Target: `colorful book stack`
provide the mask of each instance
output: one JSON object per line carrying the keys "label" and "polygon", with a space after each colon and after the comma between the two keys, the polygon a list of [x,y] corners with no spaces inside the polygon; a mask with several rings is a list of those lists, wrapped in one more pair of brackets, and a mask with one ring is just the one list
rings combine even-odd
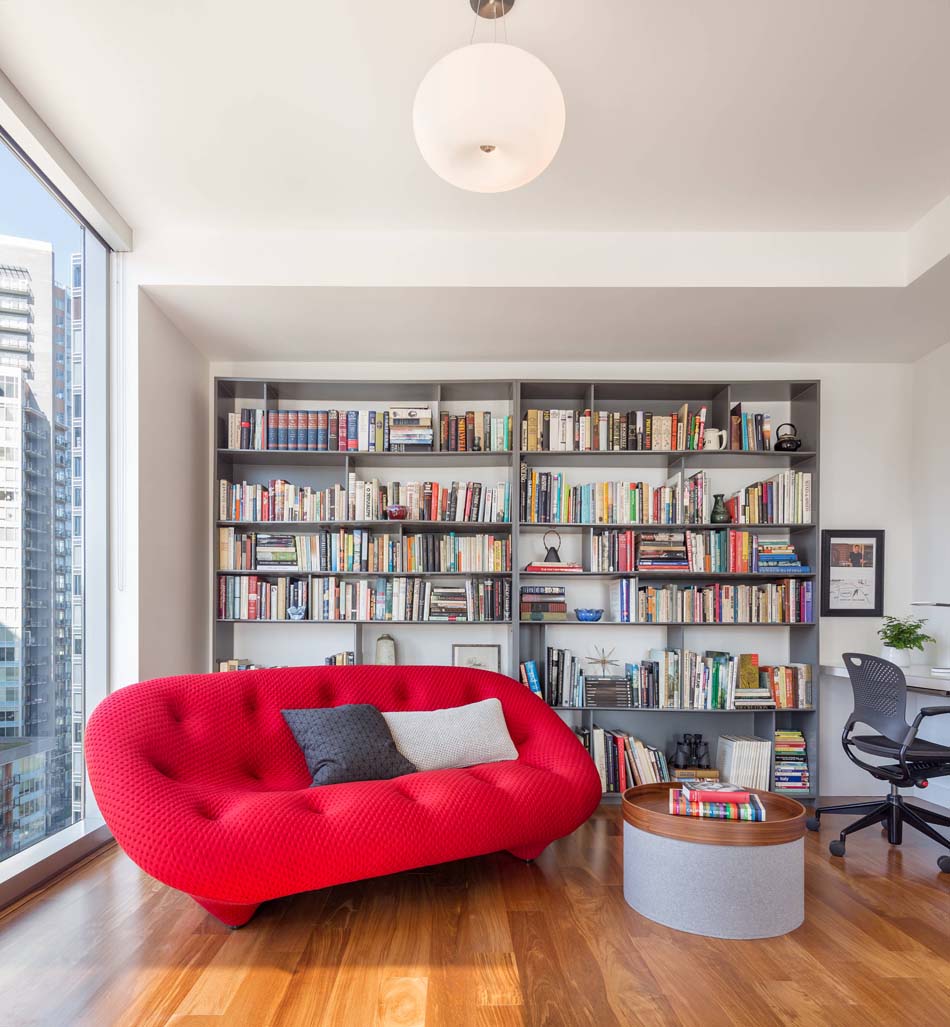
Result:
{"label": "colorful book stack", "polygon": [[633,694],[631,682],[626,676],[598,676],[584,675],[584,705],[593,708],[608,709],[625,708],[633,708]]}
{"label": "colorful book stack", "polygon": [[718,819],[752,821],[766,821],[766,811],[764,805],[758,795],[735,785],[723,782],[702,781],[698,782],[683,782],[681,789],[671,789],[669,795],[669,812],[673,815]]}
{"label": "colorful book stack", "polygon": [[690,412],[688,404],[684,404],[671,414],[656,414],[650,411],[632,410],[624,412],[565,409],[527,409],[523,416],[521,430],[521,448],[526,451],[574,452],[579,451],[695,450],[702,449],[707,415],[706,405]]}
{"label": "colorful book stack", "polygon": [[785,791],[808,792],[810,787],[809,775],[805,737],[800,730],[775,730],[774,750],[774,786],[776,790]]}
{"label": "colorful book stack", "polygon": [[402,407],[389,409],[389,450],[393,452],[407,452],[428,451],[433,448],[433,431],[432,410],[427,407]]}
{"label": "colorful book stack", "polygon": [[645,533],[640,536],[637,555],[637,569],[645,571],[688,571],[690,567],[685,534],[681,532],[668,532],[664,533]]}
{"label": "colorful book stack", "polygon": [[758,541],[755,549],[756,555],[754,563],[754,571],[761,573],[773,572],[784,573],[806,573],[810,571],[810,566],[801,563],[793,545],[789,541],[777,542]]}
{"label": "colorful book stack", "polygon": [[526,585],[521,587],[520,604],[520,620],[525,621],[563,621],[567,619],[566,591],[565,586],[551,585]]}
{"label": "colorful book stack", "polygon": [[489,451],[505,452],[511,450],[512,436],[512,415],[494,416],[489,411],[468,411],[457,414],[443,411],[440,415],[440,450],[445,451],[464,451],[468,452]]}

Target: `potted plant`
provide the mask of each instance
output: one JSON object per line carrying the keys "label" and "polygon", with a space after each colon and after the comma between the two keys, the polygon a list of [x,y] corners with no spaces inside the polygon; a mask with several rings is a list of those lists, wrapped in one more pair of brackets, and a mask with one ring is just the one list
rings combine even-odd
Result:
{"label": "potted plant", "polygon": [[925,643],[937,641],[933,637],[928,635],[922,630],[926,620],[910,616],[902,618],[885,615],[884,622],[878,633],[883,643],[881,656],[886,659],[903,668],[909,667],[911,663],[911,650],[917,650],[923,652]]}

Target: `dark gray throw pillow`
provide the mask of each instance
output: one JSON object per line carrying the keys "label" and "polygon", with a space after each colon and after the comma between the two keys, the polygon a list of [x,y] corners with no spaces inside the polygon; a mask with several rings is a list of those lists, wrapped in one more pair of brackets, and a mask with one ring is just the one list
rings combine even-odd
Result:
{"label": "dark gray throw pillow", "polygon": [[389,727],[378,709],[370,704],[352,704],[335,707],[281,711],[305,757],[314,786],[356,781],[389,779],[416,772],[416,767],[397,750]]}

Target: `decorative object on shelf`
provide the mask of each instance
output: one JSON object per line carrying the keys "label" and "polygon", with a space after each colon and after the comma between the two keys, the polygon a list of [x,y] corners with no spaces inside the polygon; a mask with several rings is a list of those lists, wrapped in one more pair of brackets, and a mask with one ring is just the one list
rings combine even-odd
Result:
{"label": "decorative object on shelf", "polygon": [[884,616],[884,623],[877,633],[883,644],[880,656],[902,668],[908,668],[911,664],[911,650],[923,652],[925,643],[935,643],[936,639],[923,631],[923,625],[927,623],[926,619],[911,617],[900,618],[892,616]]}
{"label": "decorative object on shelf", "polygon": [[797,432],[796,426],[789,422],[781,425],[776,429],[777,439],[774,445],[774,450],[782,452],[793,452],[801,449],[802,442]]}
{"label": "decorative object on shelf", "polygon": [[503,23],[505,42],[497,42],[498,25],[515,0],[494,0],[490,3],[472,2],[476,14],[492,20],[493,42],[474,44],[474,30],[469,44],[449,53],[431,68],[418,87],[413,106],[413,132],[422,157],[440,178],[462,189],[484,193],[504,192],[525,185],[543,172],[554,158],[563,137],[566,115],[563,95],[554,74],[539,58],[507,42],[507,23]]}
{"label": "decorative object on shelf", "polygon": [[289,606],[287,610],[289,620],[294,621],[301,621],[305,619],[306,613],[306,607],[302,605],[296,605],[292,606]]}
{"label": "decorative object on shelf", "polygon": [[396,647],[394,638],[386,632],[378,637],[375,648],[375,664],[382,666],[392,666],[396,664]]}
{"label": "decorative object on shelf", "polygon": [[452,644],[452,666],[491,671],[497,673],[501,673],[501,646],[497,644]]}
{"label": "decorative object on shelf", "polygon": [[407,506],[399,504],[392,504],[386,507],[386,512],[388,520],[404,520],[408,517],[409,509]]}
{"label": "decorative object on shelf", "polygon": [[[560,535],[557,531],[550,530],[545,533],[542,538],[542,545],[546,547],[547,551],[543,562],[557,564],[561,563],[559,551],[562,543]],[[549,535],[554,535],[557,541],[555,545],[548,545],[548,539]]]}
{"label": "decorative object on shelf", "polygon": [[731,518],[724,501],[724,494],[714,494],[714,502],[710,516],[710,523],[722,524],[731,523]]}
{"label": "decorative object on shelf", "polygon": [[685,733],[682,739],[675,739],[675,751],[672,760],[673,767],[677,769],[694,768],[704,770],[710,770],[709,743],[704,741],[701,733]]}
{"label": "decorative object on shelf", "polygon": [[710,769],[711,765],[710,760],[709,743],[705,741],[700,741],[697,745],[697,760],[696,764],[699,769],[706,770]]}
{"label": "decorative object on shelf", "polygon": [[709,451],[722,450],[726,448],[728,440],[728,432],[724,429],[706,428],[704,432],[703,449]]}
{"label": "decorative object on shelf", "polygon": [[821,616],[879,617],[883,615],[884,530],[823,530],[821,534]]}
{"label": "decorative object on shelf", "polygon": [[604,612],[602,608],[597,609],[593,608],[578,608],[574,610],[577,620],[583,622],[596,622],[600,620]]}
{"label": "decorative object on shelf", "polygon": [[612,659],[615,650],[613,647],[609,652],[603,647],[594,646],[596,656],[585,658],[588,663],[599,667],[601,676],[610,676],[612,667],[619,667],[619,661]]}

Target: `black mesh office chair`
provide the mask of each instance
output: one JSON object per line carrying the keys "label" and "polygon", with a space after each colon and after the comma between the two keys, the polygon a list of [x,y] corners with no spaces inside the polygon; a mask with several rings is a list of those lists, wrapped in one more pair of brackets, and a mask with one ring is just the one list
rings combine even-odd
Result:
{"label": "black mesh office chair", "polygon": [[[917,738],[918,729],[925,718],[950,713],[950,706],[921,708],[912,725],[906,723],[906,681],[900,668],[886,660],[866,654],[846,653],[843,658],[850,677],[854,698],[854,709],[842,732],[842,744],[849,759],[878,779],[890,782],[890,794],[882,801],[819,807],[808,821],[809,830],[817,831],[822,813],[846,813],[863,814],[860,819],[847,826],[829,846],[832,855],[844,856],[846,836],[880,823],[885,826],[890,844],[899,845],[902,840],[902,827],[904,822],[950,850],[950,840],[934,829],[934,824],[950,829],[950,817],[906,802],[898,789],[912,787],[927,787],[928,779],[950,775],[950,747]],[[874,766],[856,758],[854,751],[898,761]],[[881,733],[873,735],[852,735],[856,724],[864,724]],[[938,859],[939,870],[950,874],[950,856],[944,855]]]}

